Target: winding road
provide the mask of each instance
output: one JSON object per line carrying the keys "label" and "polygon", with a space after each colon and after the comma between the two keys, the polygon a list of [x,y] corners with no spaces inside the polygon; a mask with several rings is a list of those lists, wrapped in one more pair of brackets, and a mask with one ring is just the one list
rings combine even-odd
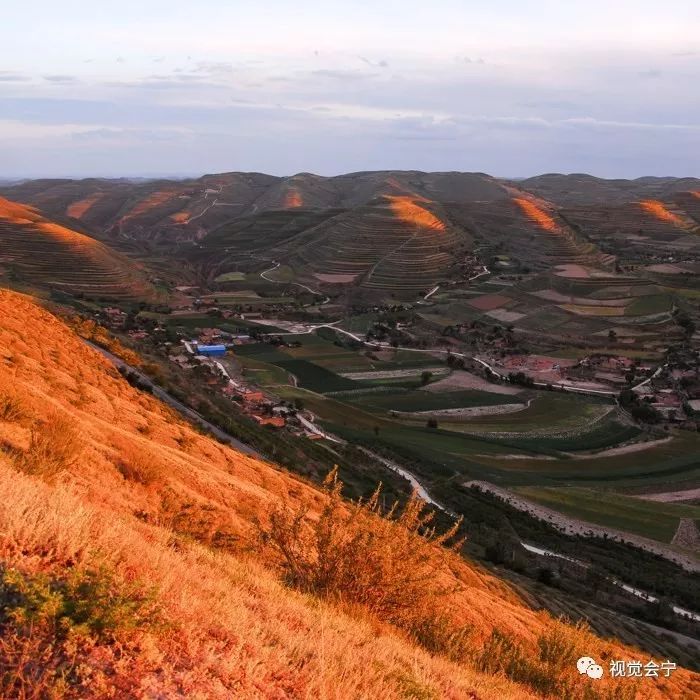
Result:
{"label": "winding road", "polygon": [[[261,278],[269,282],[279,284],[287,284],[300,287],[317,296],[324,296],[322,292],[317,290],[312,289],[306,285],[296,282],[289,282],[272,279],[266,276],[266,274],[275,270],[281,266],[281,262],[276,262],[272,267],[260,273]],[[320,305],[326,304],[330,302],[330,297],[326,296],[324,300]]]}
{"label": "winding road", "polygon": [[137,376],[140,382],[149,387],[154,396],[178,412],[190,421],[199,425],[211,433],[217,438],[243,453],[266,461],[270,461],[266,456],[232,436],[206,419],[197,412],[184,404],[156,384],[152,380],[137,369],[125,362],[115,355],[101,347],[83,338],[86,344],[106,358],[117,368],[126,370]]}

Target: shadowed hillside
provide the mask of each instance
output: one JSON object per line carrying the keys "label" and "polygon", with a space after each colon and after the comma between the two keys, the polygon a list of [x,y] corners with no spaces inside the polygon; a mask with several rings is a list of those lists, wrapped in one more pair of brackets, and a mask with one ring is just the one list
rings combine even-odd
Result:
{"label": "shadowed hillside", "polygon": [[[601,658],[634,658],[641,655],[530,610],[510,588],[486,572],[411,531],[410,515],[399,522],[381,519],[370,510],[352,508],[265,463],[243,455],[199,433],[150,396],[131,387],[100,355],[83,344],[65,325],[28,298],[2,290],[0,308],[0,696],[70,698],[118,697],[277,698],[337,697],[342,698],[633,698],[635,681],[590,681],[577,675],[574,660],[584,653]],[[386,558],[402,541],[421,555],[416,561],[432,575],[425,579],[425,595],[400,615],[374,612],[384,607],[364,602],[351,566],[363,566],[349,555],[362,546],[383,574],[370,580],[377,591],[387,590],[392,570],[401,575],[401,558]],[[299,587],[299,576],[283,576],[296,589],[283,585],[278,558],[259,543],[261,530],[276,542],[291,542],[308,570],[347,573],[355,586],[322,595],[318,587]],[[679,669],[670,679],[644,680],[639,698],[691,698],[698,690],[697,677]],[[295,533],[312,531],[321,523],[346,558],[316,560],[313,553],[326,551]],[[304,528],[284,530],[285,517],[301,508],[310,515]],[[425,601],[440,607],[439,627],[421,615]]]}

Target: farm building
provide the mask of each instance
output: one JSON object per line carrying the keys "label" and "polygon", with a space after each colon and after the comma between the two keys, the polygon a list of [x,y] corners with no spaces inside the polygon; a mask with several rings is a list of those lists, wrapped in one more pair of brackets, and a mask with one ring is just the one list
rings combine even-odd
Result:
{"label": "farm building", "polygon": [[226,351],[226,345],[197,345],[197,354],[205,356],[220,356],[225,355]]}

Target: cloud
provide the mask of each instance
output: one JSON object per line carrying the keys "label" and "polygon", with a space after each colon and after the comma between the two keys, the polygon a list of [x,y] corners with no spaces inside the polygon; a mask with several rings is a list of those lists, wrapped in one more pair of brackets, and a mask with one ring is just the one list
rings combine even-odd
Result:
{"label": "cloud", "polygon": [[102,87],[124,89],[129,89],[137,91],[160,90],[179,90],[194,91],[210,89],[215,90],[220,90],[226,87],[220,83],[211,82],[211,76],[202,75],[182,74],[167,75],[163,74],[154,74],[140,79],[128,81],[109,81],[102,83]]}
{"label": "cloud", "polygon": [[15,72],[7,71],[0,71],[0,82],[26,82],[30,80],[29,77]]}
{"label": "cloud", "polygon": [[334,80],[347,81],[368,80],[377,77],[378,74],[351,70],[320,69],[312,71],[312,75],[317,77],[326,78]]}
{"label": "cloud", "polygon": [[646,79],[657,79],[663,76],[661,71],[654,69],[650,69],[638,72],[639,77]]}
{"label": "cloud", "polygon": [[182,138],[183,134],[182,130],[168,129],[131,129],[109,128],[99,128],[76,131],[70,134],[71,139],[78,142],[84,142],[95,141],[124,143],[126,141],[170,141]]}
{"label": "cloud", "polygon": [[197,63],[193,71],[199,73],[204,73],[210,75],[216,75],[229,74],[233,72],[233,65],[228,62],[222,62],[202,61]]}
{"label": "cloud", "polygon": [[380,68],[384,69],[389,67],[389,63],[385,60],[373,61],[361,55],[357,57],[364,63],[369,66],[373,68]]}
{"label": "cloud", "polygon": [[43,79],[48,82],[58,84],[68,84],[77,82],[76,76],[68,75],[60,75],[44,75]]}

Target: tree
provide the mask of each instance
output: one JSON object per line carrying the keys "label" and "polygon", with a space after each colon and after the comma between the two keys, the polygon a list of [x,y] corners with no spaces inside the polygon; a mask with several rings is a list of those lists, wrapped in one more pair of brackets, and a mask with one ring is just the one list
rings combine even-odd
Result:
{"label": "tree", "polygon": [[438,421],[434,418],[429,418],[426,423],[426,427],[432,430],[434,430],[438,428]]}
{"label": "tree", "polygon": [[648,423],[658,423],[661,417],[658,411],[646,402],[642,402],[641,404],[632,406],[630,412],[633,418],[640,421]]}
{"label": "tree", "polygon": [[537,572],[537,580],[545,585],[550,586],[553,584],[555,578],[554,573],[552,569],[548,567],[540,567]]}
{"label": "tree", "polygon": [[423,386],[427,385],[430,381],[433,375],[434,374],[430,371],[426,370],[421,373],[421,383]]}

